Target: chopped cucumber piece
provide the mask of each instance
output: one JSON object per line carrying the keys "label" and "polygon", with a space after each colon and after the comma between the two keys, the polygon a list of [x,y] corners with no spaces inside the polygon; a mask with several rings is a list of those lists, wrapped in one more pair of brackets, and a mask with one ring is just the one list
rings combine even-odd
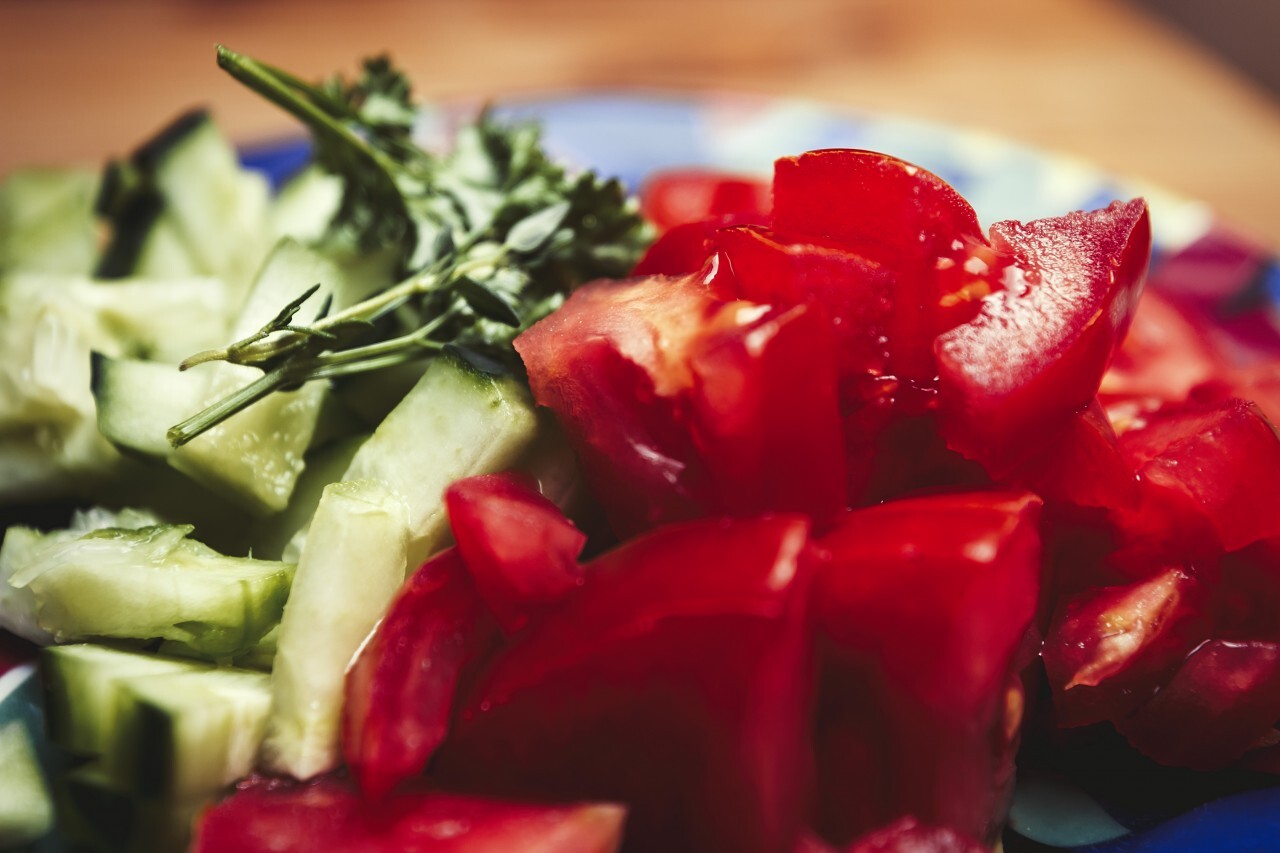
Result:
{"label": "chopped cucumber piece", "polygon": [[0,184],[0,271],[21,269],[40,272],[88,275],[92,271],[97,253],[97,226],[92,208],[98,184],[98,176],[89,170],[69,168],[32,168],[13,171]]}
{"label": "chopped cucumber piece", "polygon": [[[298,390],[273,394],[221,423],[174,451],[168,458],[174,466],[202,484],[262,513],[278,512],[285,507],[304,465],[303,457],[315,429],[325,391],[324,382],[310,382]],[[253,334],[312,286],[320,283],[321,290],[312,295],[302,310],[316,311],[343,278],[341,269],[322,255],[289,239],[276,246],[260,273],[249,298],[230,335],[237,340]],[[192,369],[201,373],[207,384],[199,406],[188,414],[217,401],[261,376],[255,368],[223,362]]]}
{"label": "chopped cucumber piece", "polygon": [[118,649],[98,644],[51,645],[40,651],[40,670],[43,684],[46,731],[51,742],[77,756],[100,756],[106,751],[117,730],[119,696],[122,685],[131,679],[204,670],[208,665],[202,662]]}
{"label": "chopped cucumber piece", "polygon": [[11,561],[14,568],[7,581],[12,588],[29,590],[35,602],[38,625],[60,642],[97,637],[176,640],[213,659],[229,658],[248,650],[279,621],[294,567],[286,563],[224,556],[189,537],[192,526],[165,524],[134,529],[104,528],[75,537],[49,533]]}
{"label": "chopped cucumber piece", "polygon": [[6,849],[38,840],[51,831],[54,818],[52,799],[29,732],[21,721],[13,720],[0,726],[0,767],[5,768],[0,780],[0,848]]}
{"label": "chopped cucumber piece", "polygon": [[197,814],[211,799],[205,796],[188,801],[176,801],[144,797],[125,789],[112,780],[99,763],[89,763],[60,775],[54,782],[60,831],[73,845],[73,850],[88,850],[97,853],[178,853],[187,849]]}
{"label": "chopped cucumber piece", "polygon": [[270,677],[266,672],[213,667],[206,663],[92,644],[47,647],[41,651],[40,663],[45,691],[46,727],[51,741],[76,755],[99,759],[95,763],[75,770],[54,782],[61,792],[63,825],[77,841],[89,841],[108,850],[135,844],[137,849],[156,850],[154,834],[162,830],[182,848],[196,807],[251,771],[260,746],[270,701]]}
{"label": "chopped cucumber piece", "polygon": [[336,441],[309,453],[306,466],[299,479],[286,509],[279,514],[257,520],[252,537],[254,554],[263,559],[280,559],[297,564],[300,555],[298,551],[290,547],[290,538],[294,532],[309,523],[316,511],[325,488],[331,484],[340,481],[360,447],[368,438],[368,433]]}
{"label": "chopped cucumber piece", "polygon": [[206,384],[203,377],[180,371],[173,364],[111,357],[95,351],[91,358],[91,389],[96,401],[98,427],[103,436],[118,447],[148,456],[166,458],[173,449],[166,435],[168,428],[197,411],[202,403]]}
{"label": "chopped cucumber piece", "polygon": [[270,191],[264,176],[240,167],[237,153],[212,120],[205,116],[183,140],[155,159],[154,182],[178,231],[202,272],[225,279],[234,289],[243,294],[270,246],[267,219]]}
{"label": "chopped cucumber piece", "polygon": [[304,242],[312,242],[322,237],[340,206],[345,185],[341,178],[311,163],[282,185],[272,202],[269,214],[273,234],[279,237],[291,237]]}
{"label": "chopped cucumber piece", "polygon": [[98,508],[76,512],[68,529],[44,533],[23,526],[13,526],[7,529],[0,550],[0,627],[42,646],[53,641],[53,636],[39,626],[37,619],[37,602],[31,590],[13,585],[11,581],[15,574],[39,560],[44,552],[56,543],[72,541],[93,530],[108,527],[134,529],[159,523],[159,519],[151,512],[128,509],[116,513]]}
{"label": "chopped cucumber piece", "polygon": [[240,167],[235,151],[206,113],[196,110],[177,119],[139,149],[126,161],[108,165],[96,206],[114,225],[112,239],[98,265],[98,275],[111,278],[132,275],[180,275],[193,273],[217,276],[227,282],[237,300],[242,297],[271,242],[268,224],[269,188],[264,177]]}
{"label": "chopped cucumber piece", "polygon": [[[415,569],[431,554],[447,544],[450,536],[443,503],[443,492],[450,483],[465,476],[500,471],[512,466],[537,436],[537,419],[530,395],[514,378],[485,375],[449,356],[434,357],[416,385],[389,414],[357,452],[343,478],[349,480],[373,479],[385,484],[408,506],[410,530],[408,565]],[[306,530],[300,531],[291,547],[305,548]]]}
{"label": "chopped cucumber piece", "polygon": [[88,279],[23,272],[0,279],[0,436],[0,500],[7,501],[70,495],[84,497],[89,487],[122,474],[120,454],[98,433],[94,400],[90,387],[90,352],[96,349],[112,356],[130,353],[167,357],[188,347],[225,340],[226,292],[217,280],[92,282]]}
{"label": "chopped cucumber piece", "polygon": [[228,668],[212,668],[123,679],[117,695],[116,727],[102,761],[108,775],[127,790],[146,797],[183,801],[215,793],[253,770],[271,701],[270,676],[265,672]]}
{"label": "chopped cucumber piece", "polygon": [[315,514],[312,531],[300,559],[294,585],[282,619],[272,674],[272,705],[262,756],[267,767],[305,780],[336,767],[340,759],[340,730],[345,672],[358,649],[388,606],[405,577],[409,526],[405,504],[376,481],[356,481],[331,484],[324,491]]}

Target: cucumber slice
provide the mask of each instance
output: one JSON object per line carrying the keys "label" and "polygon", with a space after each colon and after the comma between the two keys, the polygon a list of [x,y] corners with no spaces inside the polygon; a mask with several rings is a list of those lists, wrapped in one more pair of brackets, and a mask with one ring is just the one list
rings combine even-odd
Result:
{"label": "cucumber slice", "polygon": [[267,223],[270,195],[266,178],[241,167],[235,149],[206,114],[182,139],[154,158],[154,184],[165,202],[165,212],[173,217],[175,228],[202,272],[222,278],[236,291],[243,294],[270,247]]}
{"label": "cucumber slice", "polygon": [[[304,464],[303,456],[314,433],[326,388],[324,382],[312,382],[295,391],[275,393],[193,439],[168,456],[170,463],[197,481],[263,514],[284,509]],[[318,253],[290,240],[280,241],[263,268],[244,308],[230,335],[234,340],[252,335],[279,314],[280,310],[318,282],[323,287],[311,296],[303,310],[316,311],[344,276],[339,267]],[[258,369],[220,362],[192,370],[204,375],[207,384],[200,406],[210,405],[262,375]]]}
{"label": "cucumber slice", "polygon": [[272,231],[278,237],[291,237],[304,242],[315,241],[322,237],[340,206],[345,185],[341,178],[314,164],[305,167],[282,185],[272,202],[269,214]]}
{"label": "cucumber slice", "polygon": [[46,732],[51,742],[77,756],[99,756],[106,752],[117,729],[119,697],[123,684],[131,679],[205,670],[209,666],[201,662],[119,649],[98,644],[51,645],[41,650],[39,663],[43,686]]}
{"label": "cucumber slice", "polygon": [[179,352],[189,354],[190,348],[225,342],[227,297],[225,287],[218,280],[149,281],[137,280],[103,283],[80,278],[31,273],[17,273],[0,280],[0,430],[53,425],[68,428],[94,416],[94,403],[90,388],[90,351],[97,350],[116,357],[127,353],[169,358]]}
{"label": "cucumber slice", "polygon": [[282,619],[272,674],[273,703],[263,746],[263,762],[270,769],[306,779],[335,768],[340,760],[340,730],[345,672],[358,649],[388,606],[405,577],[409,523],[405,505],[375,480],[331,484],[324,491],[315,514],[311,534],[301,556],[294,585]]}
{"label": "cucumber slice", "polygon": [[0,766],[5,769],[0,781],[0,848],[6,849],[38,840],[50,832],[53,826],[54,814],[52,799],[29,732],[21,721],[13,720],[0,726]]}
{"label": "cucumber slice", "polygon": [[96,508],[76,512],[68,529],[44,533],[22,526],[12,526],[6,530],[0,550],[0,626],[39,645],[45,645],[53,641],[53,636],[39,626],[37,618],[37,602],[30,589],[14,587],[11,580],[15,574],[41,559],[41,555],[55,544],[74,540],[92,530],[107,527],[134,529],[159,523],[159,519],[149,512],[129,509],[116,513]]}
{"label": "cucumber slice", "polygon": [[212,668],[123,679],[117,695],[116,727],[104,755],[103,766],[109,776],[129,791],[145,797],[182,801],[210,795],[251,772],[263,735],[271,697],[271,676],[264,672],[230,668]]}
{"label": "cucumber slice", "polygon": [[[537,434],[537,418],[529,392],[511,377],[496,377],[478,372],[450,355],[433,358],[419,381],[389,414],[357,452],[343,478],[349,480],[373,479],[383,483],[408,506],[410,531],[408,566],[415,568],[449,541],[448,523],[443,504],[443,492],[451,482],[466,476],[503,470],[513,465],[533,442]],[[290,547],[305,549],[306,530],[297,533]]]}
{"label": "cucumber slice", "polygon": [[10,587],[29,590],[35,602],[38,625],[60,642],[97,637],[175,640],[212,659],[225,659],[248,650],[279,621],[293,572],[291,564],[224,556],[189,538],[192,526],[165,524],[133,529],[105,528],[74,537],[51,534],[11,562]]}
{"label": "cucumber slice", "polygon": [[188,847],[197,813],[211,800],[207,796],[184,802],[147,798],[126,790],[112,780],[99,763],[90,763],[60,775],[53,783],[60,832],[72,845],[73,850],[87,850],[96,853],[179,853]]}
{"label": "cucumber slice", "polygon": [[165,458],[173,451],[166,434],[169,428],[199,409],[205,393],[204,377],[180,371],[173,364],[111,357],[95,351],[91,358],[91,390],[96,401],[98,429],[104,437],[118,447],[151,457]]}
{"label": "cucumber slice", "polygon": [[290,547],[290,538],[300,528],[309,523],[315,513],[326,487],[342,479],[356,453],[369,436],[365,434],[336,441],[308,454],[306,467],[298,480],[287,507],[283,512],[263,519],[257,519],[252,536],[254,554],[263,559],[279,559],[297,564],[300,555],[298,551]]}
{"label": "cucumber slice", "polygon": [[113,236],[98,265],[97,275],[108,278],[136,275],[184,275],[193,273],[216,276],[228,282],[237,303],[246,291],[253,274],[271,244],[268,223],[269,190],[265,177],[241,168],[234,150],[206,113],[197,110],[181,116],[135,152],[127,161],[108,165],[97,202],[98,211],[112,220]]}
{"label": "cucumber slice", "polygon": [[0,271],[18,269],[43,272],[87,275],[92,271],[97,251],[97,224],[94,217],[93,206],[99,179],[92,171],[70,168],[33,168],[13,171],[0,184]]}
{"label": "cucumber slice", "polygon": [[[212,667],[204,663],[93,644],[48,647],[42,650],[40,663],[45,691],[46,728],[52,742],[76,755],[99,759],[87,768],[79,768],[54,784],[62,791],[64,826],[78,840],[111,840],[108,850],[152,839],[158,831],[184,844],[195,808],[250,771],[260,745],[270,701],[270,676],[264,672]],[[138,849],[156,850],[160,847],[140,845]]]}

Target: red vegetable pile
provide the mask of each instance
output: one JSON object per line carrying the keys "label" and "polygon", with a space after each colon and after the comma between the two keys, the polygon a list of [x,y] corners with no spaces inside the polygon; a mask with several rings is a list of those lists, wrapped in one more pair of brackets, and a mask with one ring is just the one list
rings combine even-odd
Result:
{"label": "red vegetable pile", "polygon": [[779,160],[772,186],[696,174],[668,176],[645,196],[648,214],[666,230],[629,281],[590,283],[516,341],[537,400],[557,414],[609,526],[586,535],[515,474],[469,478],[446,493],[457,546],[433,558],[410,580],[349,671],[344,735],[349,776],[299,786],[254,779],[203,818],[197,850],[275,850],[263,840],[296,831],[312,840],[295,849],[663,851],[979,850],[995,841],[1007,808],[1030,679],[1047,677],[1059,726],[1109,722],[1156,761],[1192,767],[1279,766],[1274,728],[1280,714],[1280,445],[1272,422],[1280,386],[1270,362],[1239,369],[1206,337],[1206,320],[1172,299],[1142,295],[1152,240],[1143,201],[981,231],[971,207],[948,185],[922,169],[877,153],[831,149]]}

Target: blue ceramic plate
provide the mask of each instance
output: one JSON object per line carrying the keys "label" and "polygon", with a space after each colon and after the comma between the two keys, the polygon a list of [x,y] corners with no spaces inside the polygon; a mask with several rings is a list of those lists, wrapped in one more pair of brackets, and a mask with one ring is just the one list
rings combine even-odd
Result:
{"label": "blue ceramic plate", "polygon": [[[1149,186],[1110,176],[1084,163],[981,133],[901,117],[862,114],[795,100],[601,93],[504,103],[495,110],[499,116],[540,121],[549,150],[569,163],[618,176],[634,190],[654,171],[668,167],[701,166],[768,175],[776,157],[824,147],[868,148],[893,154],[937,173],[967,197],[985,225],[1003,219],[1029,219],[1102,206],[1114,199],[1143,195],[1151,206],[1157,257],[1190,248],[1198,281],[1217,293],[1254,293],[1254,314],[1269,317],[1280,298],[1280,266],[1269,252],[1222,226],[1205,206]],[[1139,758],[1111,733],[1087,729],[1063,741],[1030,739],[1020,762],[1020,782],[1004,844],[1007,852],[1068,848],[1093,851],[1280,851],[1280,779],[1242,774],[1191,774],[1159,768]],[[39,739],[38,693],[33,677],[15,672],[0,681],[0,722],[22,719]],[[291,141],[248,150],[244,161],[280,181],[307,160],[307,145]],[[428,145],[445,139],[452,127],[475,111],[450,108],[427,113],[420,132]]]}

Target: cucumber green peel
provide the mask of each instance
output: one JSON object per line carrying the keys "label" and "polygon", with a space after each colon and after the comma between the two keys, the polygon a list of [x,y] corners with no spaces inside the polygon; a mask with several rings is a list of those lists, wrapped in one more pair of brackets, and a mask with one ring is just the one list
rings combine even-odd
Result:
{"label": "cucumber green peel", "polygon": [[296,316],[312,290],[303,292],[257,332],[227,346],[192,355],[183,368],[218,359],[260,367],[262,376],[167,431],[168,440],[177,447],[273,392],[298,388],[307,382],[377,370],[450,350],[482,369],[494,372],[519,366],[510,343],[521,330],[555,309],[575,286],[595,278],[624,276],[651,237],[647,226],[618,180],[603,180],[591,172],[569,173],[544,152],[536,126],[502,125],[485,112],[458,133],[449,154],[429,154],[411,140],[417,114],[406,78],[384,58],[365,60],[362,76],[353,85],[336,78],[318,85],[219,46],[217,63],[236,79],[301,120],[313,133],[316,164],[344,179],[343,201],[322,241],[371,251],[392,249],[399,255],[398,283],[350,307],[302,321]]}

